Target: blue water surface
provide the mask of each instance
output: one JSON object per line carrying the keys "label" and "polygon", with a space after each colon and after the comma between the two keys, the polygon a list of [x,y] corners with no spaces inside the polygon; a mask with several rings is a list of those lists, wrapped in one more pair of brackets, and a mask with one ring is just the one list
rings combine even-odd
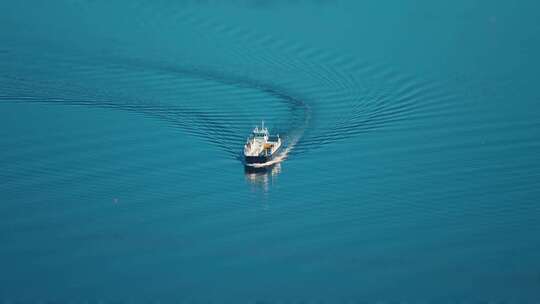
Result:
{"label": "blue water surface", "polygon": [[[536,1],[281,1],[8,1],[0,1],[0,301],[226,302],[278,302],[327,303],[359,301],[454,302],[495,301],[540,302],[540,2]],[[241,153],[247,135],[262,120],[285,140],[284,161],[255,174],[244,169]]]}

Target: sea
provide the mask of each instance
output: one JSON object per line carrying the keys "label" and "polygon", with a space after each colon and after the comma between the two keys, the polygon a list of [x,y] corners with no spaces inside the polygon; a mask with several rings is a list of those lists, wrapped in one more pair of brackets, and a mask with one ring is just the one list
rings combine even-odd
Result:
{"label": "sea", "polygon": [[[508,1],[462,0],[449,1],[261,0],[103,1],[99,0],[0,1],[0,303],[371,303],[540,303],[540,1]],[[252,129],[263,121],[272,134],[279,134],[284,143],[277,162],[258,171],[244,168],[242,149]]]}

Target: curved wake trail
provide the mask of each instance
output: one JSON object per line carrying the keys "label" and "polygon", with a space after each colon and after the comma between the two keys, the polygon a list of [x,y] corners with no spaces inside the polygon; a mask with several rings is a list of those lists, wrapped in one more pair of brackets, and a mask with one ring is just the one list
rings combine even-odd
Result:
{"label": "curved wake trail", "polygon": [[[435,102],[446,97],[434,86],[428,86],[412,77],[404,76],[385,65],[373,65],[339,54],[285,41],[267,34],[264,40],[257,31],[238,29],[233,26],[223,29],[220,22],[207,22],[195,13],[191,18],[180,18],[173,12],[169,21],[173,24],[185,22],[185,26],[177,27],[201,32],[200,53],[194,54],[191,48],[171,48],[171,55],[152,57],[152,50],[136,54],[122,49],[100,53],[77,50],[66,50],[51,42],[56,51],[38,55],[30,51],[22,52],[18,49],[1,53],[2,67],[10,74],[0,79],[3,90],[0,100],[25,100],[21,96],[31,95],[34,101],[112,108],[140,113],[160,120],[191,135],[207,141],[241,163],[242,136],[238,136],[254,120],[264,114],[266,120],[274,121],[285,136],[285,144],[272,161],[263,164],[245,165],[253,167],[268,167],[284,161],[293,154],[299,156],[309,151],[407,119],[414,115],[429,115],[424,106],[438,109],[445,103]],[[228,49],[228,53],[218,54],[212,51],[217,38]],[[261,112],[263,102],[273,106],[272,111]],[[40,72],[24,73],[29,67]],[[432,101],[426,104],[419,103],[427,97]],[[56,69],[50,69],[52,61]]]}

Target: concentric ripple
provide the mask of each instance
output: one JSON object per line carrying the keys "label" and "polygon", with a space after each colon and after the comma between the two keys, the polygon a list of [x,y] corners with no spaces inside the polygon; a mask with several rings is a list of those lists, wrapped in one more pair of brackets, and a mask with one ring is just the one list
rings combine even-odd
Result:
{"label": "concentric ripple", "polygon": [[[123,48],[99,53],[74,48],[46,54],[4,52],[0,54],[6,73],[0,80],[4,89],[2,100],[7,101],[73,104],[112,108],[136,112],[159,119],[192,135],[206,140],[234,158],[238,158],[245,136],[252,126],[263,119],[270,124],[273,132],[279,132],[286,141],[285,153],[279,159],[285,159],[288,153],[298,156],[312,149],[320,149],[331,143],[395,125],[401,121],[418,118],[424,113],[437,113],[435,107],[441,107],[440,98],[448,98],[436,84],[403,75],[384,65],[361,63],[358,59],[285,41],[274,37],[208,20],[201,20],[200,15],[185,11],[172,10],[168,13],[160,12],[154,23],[141,25],[145,30],[168,25],[183,29],[193,35],[199,34],[197,44],[206,48],[195,53],[189,48],[168,50],[160,56],[150,49],[147,55],[133,54]],[[213,53],[211,46],[228,42],[227,53]],[[49,68],[53,61],[55,69]]]}

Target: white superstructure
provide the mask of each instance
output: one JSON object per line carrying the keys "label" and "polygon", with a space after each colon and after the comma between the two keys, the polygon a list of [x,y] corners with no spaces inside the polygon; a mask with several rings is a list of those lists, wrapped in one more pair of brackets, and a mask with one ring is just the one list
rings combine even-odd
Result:
{"label": "white superstructure", "polygon": [[275,136],[270,136],[267,128],[264,127],[264,121],[260,129],[257,125],[253,130],[251,135],[248,139],[244,147],[244,155],[246,158],[246,162],[250,163],[259,162],[264,162],[270,160],[274,153],[280,148],[281,144],[281,140],[279,135]]}

